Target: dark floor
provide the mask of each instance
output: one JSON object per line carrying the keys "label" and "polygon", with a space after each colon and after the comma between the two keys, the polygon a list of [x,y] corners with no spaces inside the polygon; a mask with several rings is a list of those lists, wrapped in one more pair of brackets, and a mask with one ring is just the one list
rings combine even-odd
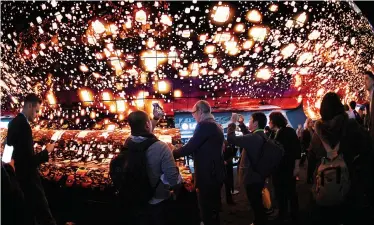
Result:
{"label": "dark floor", "polygon": [[[239,191],[239,194],[233,196],[234,202],[237,204],[233,206],[231,205],[227,205],[223,196],[222,200],[223,204],[223,212],[221,213],[221,217],[224,225],[250,225],[253,221],[253,215],[250,209],[250,206],[246,198],[245,193],[242,189],[241,191],[237,182],[236,186]],[[300,214],[301,224],[308,224],[309,216],[309,209],[311,202],[310,193],[311,185],[306,183],[306,167],[302,167],[304,168],[300,168],[300,181],[298,181],[297,188],[299,198]],[[274,216],[269,218],[269,224],[273,224],[272,221]]]}

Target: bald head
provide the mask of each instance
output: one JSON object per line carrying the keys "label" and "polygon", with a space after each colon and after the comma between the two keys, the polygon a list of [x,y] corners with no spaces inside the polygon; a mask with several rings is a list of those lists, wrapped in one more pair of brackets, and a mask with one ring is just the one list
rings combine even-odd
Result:
{"label": "bald head", "polygon": [[199,122],[205,119],[210,116],[211,116],[211,108],[208,102],[203,100],[200,100],[194,105],[192,113],[193,116],[196,121]]}
{"label": "bald head", "polygon": [[201,100],[197,102],[194,107],[195,110],[199,110],[203,113],[205,114],[206,113],[211,113],[211,108],[208,102],[204,100]]}

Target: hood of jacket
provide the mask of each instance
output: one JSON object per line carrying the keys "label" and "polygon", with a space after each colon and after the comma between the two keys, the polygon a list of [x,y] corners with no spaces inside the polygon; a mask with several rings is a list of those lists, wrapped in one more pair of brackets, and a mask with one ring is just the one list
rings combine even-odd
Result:
{"label": "hood of jacket", "polygon": [[320,120],[316,122],[315,127],[315,131],[322,141],[329,145],[333,149],[341,140],[346,131],[346,128],[348,124],[349,119],[347,114],[346,113],[335,116],[333,119],[326,121]]}

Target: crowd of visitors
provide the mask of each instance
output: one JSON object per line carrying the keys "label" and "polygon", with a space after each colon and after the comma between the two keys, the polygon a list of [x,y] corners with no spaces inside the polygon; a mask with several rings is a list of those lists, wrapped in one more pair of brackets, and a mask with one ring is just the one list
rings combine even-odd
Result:
{"label": "crowd of visitors", "polygon": [[[131,136],[127,140],[119,156],[112,160],[110,167],[110,174],[117,190],[118,207],[123,213],[117,221],[120,224],[142,225],[149,224],[176,224],[168,219],[169,203],[177,197],[182,180],[175,162],[177,158],[193,155],[195,172],[194,181],[201,221],[205,225],[220,225],[221,199],[221,188],[225,186],[226,200],[229,205],[235,204],[231,195],[234,189],[233,159],[236,155],[236,147],[242,149],[238,168],[239,182],[245,191],[255,217],[253,223],[257,225],[267,224],[268,220],[263,201],[263,192],[266,179],[271,179],[275,195],[271,197],[278,210],[278,224],[300,224],[298,196],[296,190],[296,185],[301,166],[307,165],[307,183],[314,184],[310,191],[314,201],[310,214],[312,224],[359,224],[358,221],[366,221],[373,206],[373,190],[374,176],[373,149],[374,127],[373,102],[374,74],[368,71],[365,75],[365,85],[370,94],[369,104],[363,105],[356,111],[357,103],[353,101],[344,107],[337,93],[329,92],[323,98],[320,109],[321,120],[315,121],[307,118],[304,125],[293,130],[282,112],[271,112],[268,118],[263,112],[251,113],[247,127],[243,116],[234,113],[227,129],[227,140],[225,140],[222,125],[215,121],[208,102],[201,100],[194,105],[192,115],[198,124],[191,139],[184,146],[171,146],[157,139],[153,134],[153,130],[159,118],[163,116],[162,112],[154,111],[152,120],[144,111],[135,111],[129,115],[128,120],[131,130]],[[47,145],[46,150],[35,155],[33,148],[32,133],[29,123],[37,115],[41,102],[36,95],[31,94],[26,97],[23,111],[9,124],[7,144],[15,147],[12,163],[2,166],[2,187],[7,193],[3,201],[13,202],[15,206],[7,208],[1,222],[5,224],[56,224],[49,209],[37,169],[38,165],[48,160],[48,152],[53,151],[53,144]],[[243,135],[236,135],[239,130]]]}

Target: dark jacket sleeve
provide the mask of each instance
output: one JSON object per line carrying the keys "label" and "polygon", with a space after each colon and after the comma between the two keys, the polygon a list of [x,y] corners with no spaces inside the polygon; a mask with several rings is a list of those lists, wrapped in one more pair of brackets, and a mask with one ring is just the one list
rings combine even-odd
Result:
{"label": "dark jacket sleeve", "polygon": [[40,164],[48,161],[48,151],[44,150],[36,154],[34,152],[31,129],[25,120],[25,123],[18,117],[14,123],[10,123],[8,130],[7,143],[10,145],[14,146],[13,158],[15,162],[16,172],[26,172],[29,170],[35,170]]}
{"label": "dark jacket sleeve", "polygon": [[242,148],[246,148],[247,146],[248,141],[246,140],[245,136],[236,136],[235,132],[236,128],[236,124],[234,123],[232,123],[228,125],[227,135],[227,139],[228,143]]}
{"label": "dark jacket sleeve", "polygon": [[249,134],[250,133],[248,128],[247,128],[243,122],[239,123],[239,128],[240,128],[242,133],[244,134],[242,135]]}
{"label": "dark jacket sleeve", "polygon": [[200,146],[202,146],[207,139],[208,137],[207,131],[204,131],[204,125],[198,124],[197,125],[195,131],[192,137],[188,142],[188,143],[179,149],[173,151],[173,154],[174,158],[178,158],[183,157],[189,155],[198,150]]}

